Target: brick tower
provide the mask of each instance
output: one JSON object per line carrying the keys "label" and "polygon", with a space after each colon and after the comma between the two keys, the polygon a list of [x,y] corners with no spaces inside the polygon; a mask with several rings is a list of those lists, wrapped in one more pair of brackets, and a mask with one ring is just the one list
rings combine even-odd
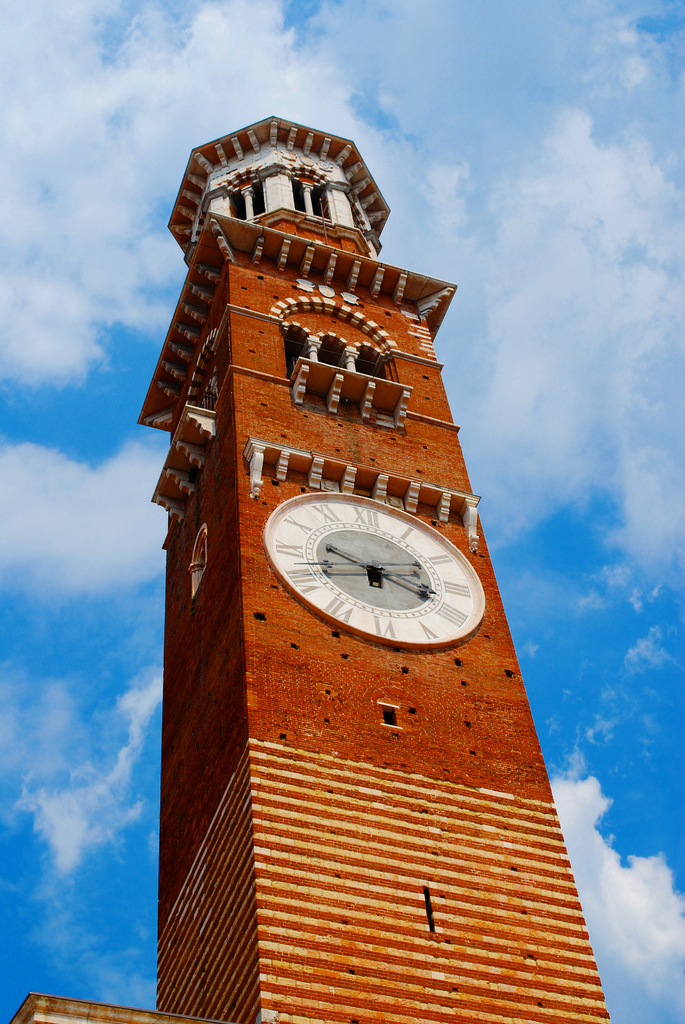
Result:
{"label": "brick tower", "polygon": [[368,1024],[372,1022],[593,1022],[608,1016],[515,654],[441,377],[432,343],[456,287],[379,261],[380,237],[389,209],[352,142],[273,117],[192,151],[170,224],[190,268],[139,421],[171,434],[170,451],[153,497],[169,514],[160,836],[158,1006],[161,1011],[253,1024]]}

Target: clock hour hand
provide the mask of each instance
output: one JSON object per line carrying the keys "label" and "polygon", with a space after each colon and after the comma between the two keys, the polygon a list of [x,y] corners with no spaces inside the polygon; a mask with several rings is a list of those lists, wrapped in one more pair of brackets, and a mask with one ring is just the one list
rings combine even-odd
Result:
{"label": "clock hour hand", "polygon": [[359,559],[354,556],[349,554],[334,546],[335,545],[328,544],[325,549],[327,553],[332,553],[344,558],[349,561],[366,569],[367,565],[371,564],[367,560]]}

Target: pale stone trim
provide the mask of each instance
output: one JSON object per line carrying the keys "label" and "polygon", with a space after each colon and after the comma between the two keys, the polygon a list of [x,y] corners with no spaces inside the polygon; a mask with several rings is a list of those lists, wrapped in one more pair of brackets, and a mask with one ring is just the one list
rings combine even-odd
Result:
{"label": "pale stone trim", "polygon": [[115,1004],[60,997],[30,992],[9,1024],[183,1024],[187,1022],[205,1021],[204,1019],[190,1016],[136,1008]]}
{"label": "pale stone trim", "polygon": [[333,414],[337,411],[339,400],[345,399],[358,405],[362,421],[367,423],[374,412],[377,425],[392,429],[403,429],[406,417],[408,404],[413,388],[379,377],[373,377],[357,372],[350,364],[355,362],[354,350],[359,346],[346,346],[344,357],[347,365],[343,367],[319,362],[317,356],[322,338],[316,335],[308,337],[308,358],[299,357],[291,378],[291,394],[295,405],[302,405],[308,392],[326,397],[328,411]]}
{"label": "pale stone trim", "polygon": [[460,515],[466,531],[470,551],[477,553],[479,539],[477,533],[479,496],[424,481],[415,481],[394,473],[386,468],[349,464],[338,457],[291,447],[280,443],[249,437],[242,454],[249,465],[251,498],[258,498],[261,492],[264,465],[274,466],[278,481],[286,481],[289,470],[307,474],[310,488],[327,490],[326,481],[336,483],[342,493],[354,493],[355,488],[368,491],[371,497],[383,503],[392,504],[399,498],[408,514],[416,514],[419,502],[436,507],[436,518],[447,523],[451,512]]}
{"label": "pale stone trim", "polygon": [[207,536],[207,525],[205,522],[198,532],[194,545],[189,571],[191,575],[191,597],[195,597],[206,567],[207,561],[207,547],[208,543]]}
{"label": "pale stone trim", "polygon": [[216,435],[216,415],[214,411],[201,408],[186,404],[171,442],[170,449],[153,495],[152,501],[164,507],[171,518],[180,522],[184,517],[186,496],[193,493],[197,487],[192,478],[191,469],[201,470],[204,465],[207,446]]}

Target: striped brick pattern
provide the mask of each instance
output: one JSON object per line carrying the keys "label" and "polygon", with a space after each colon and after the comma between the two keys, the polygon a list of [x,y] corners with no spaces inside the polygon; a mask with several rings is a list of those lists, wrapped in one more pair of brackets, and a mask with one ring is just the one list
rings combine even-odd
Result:
{"label": "striped brick pattern", "polygon": [[[270,744],[251,743],[254,835],[262,1006],[278,1011],[280,1021],[298,1024],[381,1021],[406,1022],[591,1022],[608,1018],[573,879],[553,805],[469,788]],[[424,887],[429,889],[436,931],[429,930]]]}
{"label": "striped brick pattern", "polygon": [[259,1006],[259,989],[254,867],[250,805],[250,782],[249,759],[246,751],[230,781],[159,938],[157,1004],[159,1010],[216,1019],[254,1022]]}

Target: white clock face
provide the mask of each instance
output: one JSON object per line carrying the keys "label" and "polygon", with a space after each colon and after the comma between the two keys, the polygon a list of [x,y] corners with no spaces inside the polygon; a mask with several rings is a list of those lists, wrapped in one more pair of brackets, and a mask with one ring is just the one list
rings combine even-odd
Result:
{"label": "white clock face", "polygon": [[471,634],[480,622],[484,609],[484,594],[477,575],[465,557],[433,529],[405,513],[367,498],[341,494],[307,494],[288,500],[273,512],[265,529],[265,545],[270,564],[279,578],[301,601],[325,619],[378,642],[405,647],[445,647]]}

